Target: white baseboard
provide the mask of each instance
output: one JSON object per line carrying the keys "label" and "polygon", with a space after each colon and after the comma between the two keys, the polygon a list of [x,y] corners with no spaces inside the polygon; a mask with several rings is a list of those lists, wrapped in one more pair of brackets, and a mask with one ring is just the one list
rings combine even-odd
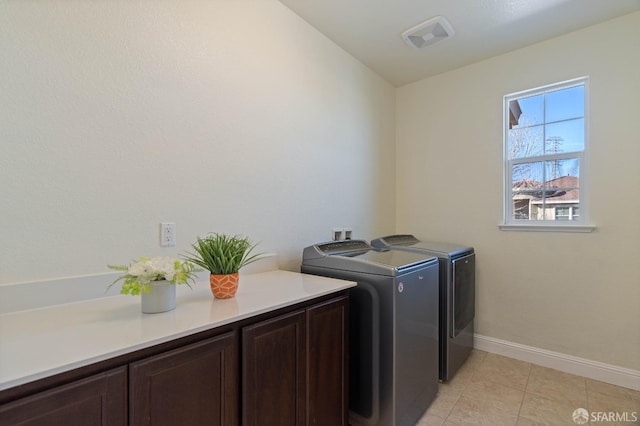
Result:
{"label": "white baseboard", "polygon": [[628,388],[640,391],[640,371],[621,367],[542,349],[493,338],[476,334],[474,338],[474,347],[477,349],[505,356],[549,368]]}

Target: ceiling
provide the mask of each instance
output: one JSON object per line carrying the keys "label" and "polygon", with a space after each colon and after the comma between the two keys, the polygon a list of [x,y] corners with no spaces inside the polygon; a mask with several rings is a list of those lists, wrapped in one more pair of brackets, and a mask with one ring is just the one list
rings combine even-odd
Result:
{"label": "ceiling", "polygon": [[[279,0],[284,4],[333,41],[394,85],[399,86],[463,66],[629,13],[640,9],[640,0],[318,0]],[[422,49],[407,46],[400,35],[406,30],[423,21],[438,15],[443,16],[449,21],[455,32],[454,36]]]}

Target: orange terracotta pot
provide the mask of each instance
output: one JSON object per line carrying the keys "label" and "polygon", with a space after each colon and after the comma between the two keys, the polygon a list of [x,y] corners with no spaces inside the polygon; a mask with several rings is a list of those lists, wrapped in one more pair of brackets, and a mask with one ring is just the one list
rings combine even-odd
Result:
{"label": "orange terracotta pot", "polygon": [[210,287],[213,294],[215,298],[223,299],[230,298],[234,297],[236,293],[238,286],[239,277],[239,273],[232,274],[226,274],[222,275],[210,274]]}

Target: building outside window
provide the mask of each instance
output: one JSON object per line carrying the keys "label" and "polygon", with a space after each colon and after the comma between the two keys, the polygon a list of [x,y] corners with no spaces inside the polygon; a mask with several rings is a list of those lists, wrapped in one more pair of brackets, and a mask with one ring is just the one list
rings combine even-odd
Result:
{"label": "building outside window", "polygon": [[586,218],[586,174],[585,153],[587,149],[587,88],[588,80],[586,77],[504,96],[505,125],[504,134],[504,161],[505,193],[503,230],[524,227],[528,229],[552,230],[559,227],[584,226]]}

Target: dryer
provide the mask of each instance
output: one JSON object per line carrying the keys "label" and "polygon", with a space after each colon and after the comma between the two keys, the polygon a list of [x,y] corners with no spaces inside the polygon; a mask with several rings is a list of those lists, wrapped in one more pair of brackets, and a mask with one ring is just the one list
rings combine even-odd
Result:
{"label": "dryer", "polygon": [[349,378],[349,396],[350,422],[351,426],[412,426],[419,420],[438,393],[438,260],[435,256],[392,250],[375,250],[367,242],[359,240],[347,240],[313,245],[304,249],[301,272],[356,281],[357,286],[350,289],[349,322]]}
{"label": "dryer", "polygon": [[439,257],[440,290],[439,294],[440,304],[439,309],[440,315],[439,350],[440,380],[446,381],[451,379],[467,359],[473,347],[475,308],[475,253],[472,247],[451,243],[421,241],[412,235],[406,234],[401,234],[378,238],[370,242],[372,246],[378,248],[389,248]]}

